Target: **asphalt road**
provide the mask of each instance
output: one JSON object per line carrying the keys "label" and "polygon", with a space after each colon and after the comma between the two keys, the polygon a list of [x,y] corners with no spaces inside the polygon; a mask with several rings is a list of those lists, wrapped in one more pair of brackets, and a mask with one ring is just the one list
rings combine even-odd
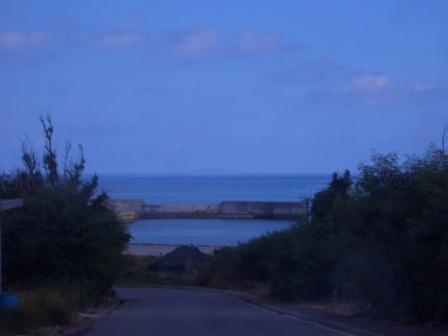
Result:
{"label": "asphalt road", "polygon": [[193,290],[175,289],[138,288],[134,289],[118,289],[118,295],[126,301],[110,315],[96,324],[86,335],[91,336],[119,336],[143,335],[154,336],[186,336],[217,335],[248,336],[255,335],[259,336],[270,335],[274,336],[289,335],[330,336],[343,335],[347,334],[304,322],[294,318],[267,311],[247,303],[237,298],[222,294]]}

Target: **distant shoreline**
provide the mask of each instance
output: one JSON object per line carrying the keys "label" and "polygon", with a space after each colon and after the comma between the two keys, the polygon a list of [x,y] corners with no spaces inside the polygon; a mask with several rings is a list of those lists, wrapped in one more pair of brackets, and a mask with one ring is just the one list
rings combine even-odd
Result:
{"label": "distant shoreline", "polygon": [[184,245],[191,245],[197,247],[204,253],[211,255],[216,250],[223,248],[225,246],[213,245],[205,245],[183,244],[161,244],[139,243],[129,243],[123,254],[129,255],[144,256],[162,256],[172,251],[178,247]]}
{"label": "distant shoreline", "polygon": [[138,199],[111,199],[110,204],[117,214],[119,218],[126,222],[134,222],[140,219],[159,219],[163,218],[172,219],[200,218],[211,219],[286,219],[296,220],[307,215],[309,208],[309,201],[305,200],[294,202],[280,202],[272,201],[268,202],[240,201],[224,201],[217,204],[207,205],[203,204],[181,205],[161,205],[147,204],[143,201]]}

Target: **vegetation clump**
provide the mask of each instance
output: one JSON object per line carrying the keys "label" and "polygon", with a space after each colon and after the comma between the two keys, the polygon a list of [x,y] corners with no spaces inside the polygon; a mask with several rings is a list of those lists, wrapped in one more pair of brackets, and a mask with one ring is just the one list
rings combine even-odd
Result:
{"label": "vegetation clump", "polygon": [[124,255],[124,263],[120,270],[115,282],[115,286],[122,287],[137,287],[160,286],[191,286],[196,284],[194,274],[170,270],[162,270],[152,265],[161,257],[159,257],[132,255]]}
{"label": "vegetation clump", "polygon": [[[80,158],[70,163],[70,146],[67,147],[61,167],[54,147],[53,138],[54,129],[51,118],[41,119],[45,140],[43,159],[39,159],[37,154],[23,147],[23,166],[10,174],[0,174],[0,198],[21,198],[25,201],[23,207],[16,211],[2,214],[3,244],[4,254],[3,265],[6,277],[6,285],[9,290],[25,291],[23,303],[29,307],[34,305],[25,303],[42,299],[48,309],[49,315],[60,315],[41,319],[41,323],[67,323],[67,309],[76,309],[96,302],[111,289],[116,271],[122,259],[122,252],[130,237],[124,224],[118,220],[108,205],[108,198],[106,194],[97,192],[98,177],[84,178],[85,160],[80,146]],[[26,294],[29,290],[40,289],[51,289],[51,294],[37,295]]]}
{"label": "vegetation clump", "polygon": [[361,164],[358,177],[354,178],[347,170],[342,176],[334,173],[328,187],[315,195],[309,218],[288,230],[258,238],[234,248],[226,248],[219,251],[198,278],[201,283],[208,286],[250,288],[260,282],[269,284],[269,296],[282,300],[333,302],[350,303],[358,312],[377,317],[394,318],[414,323],[433,322],[448,323],[448,156],[443,149],[431,146],[423,157],[411,157],[401,164],[397,155],[373,155],[371,164]]}
{"label": "vegetation clump", "polygon": [[149,266],[150,270],[158,272],[174,272],[181,273],[185,272],[190,273],[195,273],[209,258],[209,256],[201,251],[198,247],[185,245],[175,248],[174,250],[159,258],[153,263]]}

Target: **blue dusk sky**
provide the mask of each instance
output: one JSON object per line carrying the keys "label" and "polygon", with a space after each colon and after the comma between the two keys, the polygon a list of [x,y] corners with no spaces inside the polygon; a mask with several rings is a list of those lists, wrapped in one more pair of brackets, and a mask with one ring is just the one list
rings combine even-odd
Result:
{"label": "blue dusk sky", "polygon": [[57,144],[62,151],[65,142],[83,143],[89,172],[108,173],[184,174],[197,173],[257,173],[278,174],[330,172],[347,168],[354,169],[360,161],[367,161],[373,149],[379,152],[422,153],[429,142],[439,142],[442,127],[448,120],[448,0],[330,0],[288,1],[132,0],[123,1],[68,0],[40,1],[1,0],[0,6],[0,170],[8,170],[20,163],[21,142],[27,140],[39,152],[43,143],[38,117],[49,112],[55,120]]}

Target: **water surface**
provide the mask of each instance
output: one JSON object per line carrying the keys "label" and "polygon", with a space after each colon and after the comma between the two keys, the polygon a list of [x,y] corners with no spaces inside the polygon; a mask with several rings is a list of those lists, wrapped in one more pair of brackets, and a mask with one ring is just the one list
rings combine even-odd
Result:
{"label": "water surface", "polygon": [[238,244],[238,242],[244,242],[267,233],[285,229],[296,223],[294,221],[280,220],[237,219],[144,219],[128,225],[130,232],[133,237],[131,243],[166,244],[182,245],[180,244],[231,246]]}
{"label": "water surface", "polygon": [[[100,190],[106,190],[111,198],[140,199],[149,204],[214,204],[224,201],[280,201],[295,202],[301,199],[312,197],[314,193],[322,189],[329,181],[329,175],[293,175],[289,176],[257,175],[225,176],[162,176],[140,175],[101,175],[100,180]],[[294,222],[273,220],[217,219],[147,219],[128,225],[133,238],[133,243],[174,244],[220,245],[233,245],[267,233],[287,228]]]}
{"label": "water surface", "polygon": [[283,176],[169,176],[121,175],[101,175],[99,181],[101,190],[107,191],[111,198],[120,198],[125,199],[129,198],[140,199],[149,204],[214,204],[224,201],[281,201],[294,202],[304,198],[312,197],[314,193],[322,189],[329,181],[329,175],[305,175]]}

